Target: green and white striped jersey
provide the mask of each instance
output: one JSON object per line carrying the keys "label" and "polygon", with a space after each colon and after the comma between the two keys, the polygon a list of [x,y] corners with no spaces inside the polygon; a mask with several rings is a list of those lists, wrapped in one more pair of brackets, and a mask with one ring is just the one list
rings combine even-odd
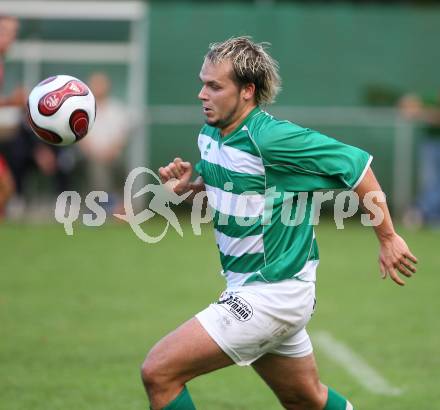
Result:
{"label": "green and white striped jersey", "polygon": [[[370,155],[358,148],[344,144],[310,129],[303,128],[288,121],[280,121],[256,106],[238,127],[228,135],[221,137],[219,129],[206,125],[201,129],[198,140],[201,159],[196,165],[197,172],[203,177],[213,218],[216,240],[219,249],[221,262],[228,287],[233,287],[257,281],[274,282],[291,278],[309,281],[315,281],[315,269],[319,261],[318,249],[310,217],[313,210],[312,191],[327,189],[354,188],[361,180],[371,161]],[[304,220],[294,218],[301,213]]]}

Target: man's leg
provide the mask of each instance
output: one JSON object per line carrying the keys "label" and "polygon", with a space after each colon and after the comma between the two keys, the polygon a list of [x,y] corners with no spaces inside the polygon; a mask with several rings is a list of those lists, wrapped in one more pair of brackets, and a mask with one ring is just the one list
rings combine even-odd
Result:
{"label": "man's leg", "polygon": [[150,400],[151,408],[155,410],[161,409],[192,410],[194,407],[185,386],[186,382],[198,376],[230,365],[234,363],[219,347],[208,334],[196,318],[192,318],[159,341],[151,350],[143,363],[141,372],[144,385]]}
{"label": "man's leg", "polygon": [[286,410],[353,410],[351,404],[344,398],[334,391],[320,383],[316,363],[313,354],[298,358],[288,357],[271,354],[266,354],[251,365],[274,392]]}

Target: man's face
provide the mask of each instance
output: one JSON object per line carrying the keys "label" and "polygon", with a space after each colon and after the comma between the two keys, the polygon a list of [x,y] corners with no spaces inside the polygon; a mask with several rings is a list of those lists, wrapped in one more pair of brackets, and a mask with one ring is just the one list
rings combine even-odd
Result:
{"label": "man's face", "polygon": [[4,17],[0,19],[0,54],[6,53],[9,48],[15,40],[17,35],[18,29],[19,24],[17,19],[12,17]]}
{"label": "man's face", "polygon": [[206,123],[217,128],[224,129],[236,119],[237,114],[245,102],[240,89],[236,83],[232,79],[232,62],[226,61],[216,64],[214,64],[205,59],[199,75],[203,85],[197,97],[202,101],[204,115],[206,118]]}

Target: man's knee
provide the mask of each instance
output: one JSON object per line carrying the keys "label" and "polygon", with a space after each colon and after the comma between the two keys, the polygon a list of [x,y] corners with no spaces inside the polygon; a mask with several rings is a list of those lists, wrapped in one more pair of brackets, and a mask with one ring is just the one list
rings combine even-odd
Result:
{"label": "man's knee", "polygon": [[285,409],[290,410],[321,410],[324,408],[326,400],[326,388],[321,385],[315,388],[311,389],[306,389],[279,397],[281,403]]}
{"label": "man's knee", "polygon": [[155,353],[150,352],[142,364],[141,369],[141,374],[142,380],[145,386],[149,390],[156,390],[162,388],[164,388],[172,382],[173,378],[166,363],[154,354]]}
{"label": "man's knee", "polygon": [[150,408],[161,409],[166,406],[179,395],[184,385],[169,369],[169,367],[165,361],[162,361],[150,353],[144,361],[141,367],[141,375],[144,386],[150,401]]}
{"label": "man's knee", "polygon": [[322,407],[318,407],[318,404],[314,401],[312,401],[308,399],[304,399],[297,397],[294,397],[290,398],[284,399],[280,401],[283,406],[284,409],[289,410],[322,410]]}

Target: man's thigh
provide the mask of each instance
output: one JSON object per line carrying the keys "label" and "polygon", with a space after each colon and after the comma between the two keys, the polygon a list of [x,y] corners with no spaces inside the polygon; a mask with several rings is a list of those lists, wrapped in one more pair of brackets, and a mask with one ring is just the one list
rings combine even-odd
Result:
{"label": "man's thigh", "polygon": [[209,335],[196,318],[192,318],[160,340],[151,350],[146,359],[146,363],[152,367],[157,376],[163,378],[165,382],[171,382],[184,383],[199,375],[213,371],[233,364],[233,362],[220,348]]}
{"label": "man's thigh", "polygon": [[303,357],[288,357],[267,353],[251,365],[274,392],[286,409],[301,409],[306,408],[310,410],[318,410],[323,409],[327,398],[327,388],[320,383],[317,367],[313,353]]}

